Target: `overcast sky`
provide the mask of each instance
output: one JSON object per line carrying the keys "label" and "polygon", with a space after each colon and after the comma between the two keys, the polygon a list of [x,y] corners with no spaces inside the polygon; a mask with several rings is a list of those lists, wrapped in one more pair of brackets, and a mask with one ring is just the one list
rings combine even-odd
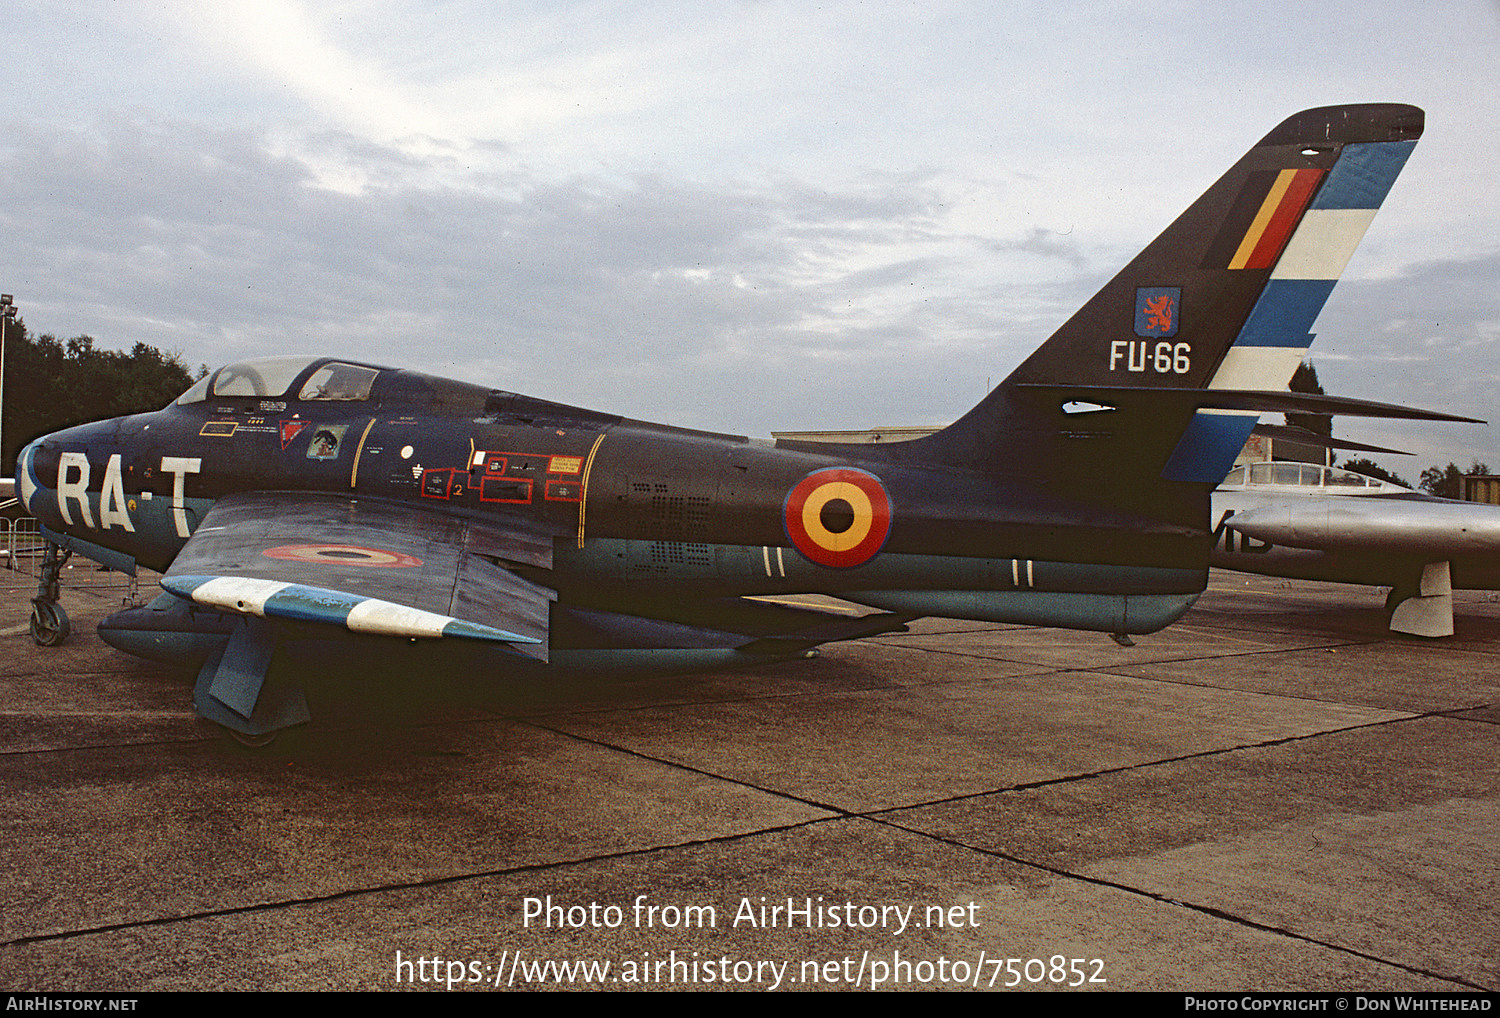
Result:
{"label": "overcast sky", "polygon": [[[428,371],[646,419],[743,433],[944,422],[963,413],[1271,127],[1301,108],[1347,102],[1409,102],[1427,110],[1427,131],[1319,321],[1311,357],[1328,391],[1500,420],[1500,4],[1493,0],[1206,3],[793,2],[789,0],[654,0],[648,3],[373,0],[261,0],[239,4],[162,0],[9,1],[0,114],[0,222],[6,242],[0,278],[34,334],[92,335],[107,348],[149,342],[198,365],[279,352],[327,353]],[[1417,453],[1383,461],[1412,480],[1430,462],[1485,460],[1500,470],[1500,428],[1343,420],[1339,434]]]}

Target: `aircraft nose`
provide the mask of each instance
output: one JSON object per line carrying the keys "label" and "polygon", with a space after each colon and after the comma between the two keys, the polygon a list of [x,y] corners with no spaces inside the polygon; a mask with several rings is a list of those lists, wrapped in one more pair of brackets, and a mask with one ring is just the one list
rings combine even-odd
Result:
{"label": "aircraft nose", "polygon": [[16,462],[16,493],[27,513],[34,516],[35,512],[32,507],[32,500],[39,486],[35,477],[32,465],[33,456],[40,442],[36,440],[24,447],[18,455]]}

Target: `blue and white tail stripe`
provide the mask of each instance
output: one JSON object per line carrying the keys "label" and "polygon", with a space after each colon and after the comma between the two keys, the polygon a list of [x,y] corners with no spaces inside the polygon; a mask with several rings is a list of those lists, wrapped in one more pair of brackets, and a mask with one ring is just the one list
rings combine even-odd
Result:
{"label": "blue and white tail stripe", "polygon": [[[1283,391],[1313,342],[1312,326],[1416,143],[1409,140],[1347,144],[1306,209],[1270,274],[1265,287],[1242,328],[1208,385],[1210,389]],[[1252,411],[1199,410],[1164,468],[1163,477],[1172,480],[1218,483],[1224,477],[1259,419]]]}
{"label": "blue and white tail stripe", "polygon": [[172,593],[206,607],[233,613],[340,626],[357,633],[412,638],[456,637],[510,643],[539,644],[537,639],[387,601],[315,587],[249,577],[184,575],[163,577],[160,586]]}

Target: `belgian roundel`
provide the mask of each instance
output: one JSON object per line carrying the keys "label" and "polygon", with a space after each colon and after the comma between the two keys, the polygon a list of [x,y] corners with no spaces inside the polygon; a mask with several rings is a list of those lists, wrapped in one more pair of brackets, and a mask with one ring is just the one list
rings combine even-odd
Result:
{"label": "belgian roundel", "polygon": [[291,561],[338,565],[384,568],[410,568],[422,565],[422,561],[411,555],[393,551],[349,545],[317,544],[285,545],[262,550],[262,555],[270,558]]}
{"label": "belgian roundel", "polygon": [[786,533],[795,549],[814,563],[835,568],[852,568],[866,563],[880,551],[889,535],[892,516],[891,502],[880,480],[868,472],[851,468],[830,468],[812,472],[791,489],[784,503],[783,516]]}

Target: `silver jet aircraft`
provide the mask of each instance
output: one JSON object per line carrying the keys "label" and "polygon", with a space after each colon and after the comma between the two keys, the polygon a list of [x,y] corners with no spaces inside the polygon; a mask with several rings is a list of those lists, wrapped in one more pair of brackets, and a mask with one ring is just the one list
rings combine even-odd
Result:
{"label": "silver jet aircraft", "polygon": [[1288,462],[1266,462],[1234,468],[1211,497],[1216,530],[1210,564],[1239,571],[1274,576],[1391,587],[1387,601],[1391,631],[1429,637],[1453,635],[1453,589],[1500,589],[1500,506],[1437,498],[1348,470]]}

